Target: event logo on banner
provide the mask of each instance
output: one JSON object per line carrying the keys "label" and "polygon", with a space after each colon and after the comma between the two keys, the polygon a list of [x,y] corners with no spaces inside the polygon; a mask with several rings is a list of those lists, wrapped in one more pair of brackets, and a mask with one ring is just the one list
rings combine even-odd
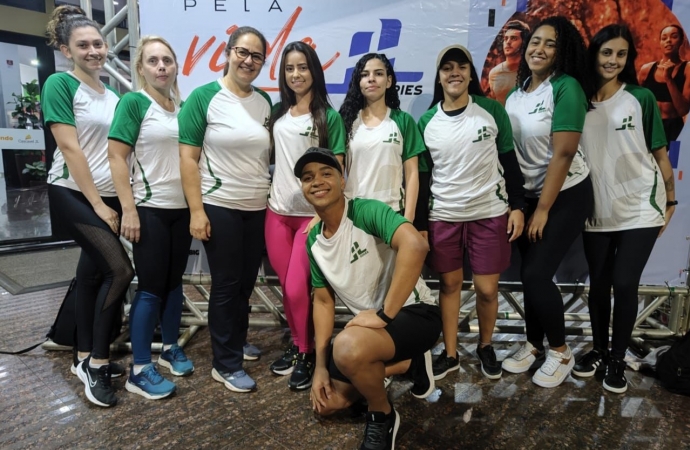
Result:
{"label": "event logo on banner", "polygon": [[[428,106],[432,96],[436,54],[440,49],[452,43],[467,44],[466,21],[469,15],[470,0],[450,0],[428,12],[420,2],[407,0],[383,0],[375,3],[362,0],[343,1],[339,0],[304,1],[286,0],[247,0],[239,1],[211,0],[141,0],[140,5],[142,34],[158,34],[169,40],[177,53],[181,66],[179,82],[184,96],[197,86],[207,83],[221,76],[225,61],[225,48],[229,35],[240,26],[249,25],[261,31],[268,40],[267,59],[262,71],[254,84],[277,99],[280,56],[287,43],[298,40],[308,43],[316,50],[324,69],[328,91],[337,108],[344,99],[356,62],[368,52],[385,53],[395,67],[402,108],[419,117]],[[429,38],[419,39],[421,29]],[[166,20],[159,20],[164,12]]]}

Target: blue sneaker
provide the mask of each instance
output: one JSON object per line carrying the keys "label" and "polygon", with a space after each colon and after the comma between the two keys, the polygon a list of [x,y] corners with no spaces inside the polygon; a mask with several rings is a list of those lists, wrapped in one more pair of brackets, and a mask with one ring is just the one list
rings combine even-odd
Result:
{"label": "blue sneaker", "polygon": [[245,343],[243,347],[243,359],[246,360],[251,361],[259,359],[261,355],[261,351],[255,346],[251,344],[247,343]]}
{"label": "blue sneaker", "polygon": [[173,393],[176,389],[176,385],[172,382],[166,379],[159,374],[154,365],[152,363],[145,365],[138,376],[134,374],[133,366],[131,364],[129,376],[125,384],[125,388],[130,392],[138,394],[148,399],[156,400],[166,397]]}
{"label": "blue sneaker", "polygon": [[167,368],[174,376],[186,376],[192,373],[194,369],[193,363],[189,360],[181,347],[177,344],[173,344],[171,348],[162,352],[158,360],[159,365]]}
{"label": "blue sneaker", "polygon": [[214,368],[212,370],[212,378],[216,381],[224,383],[225,387],[231,391],[243,393],[253,391],[256,387],[256,383],[243,369],[232,373],[219,371]]}

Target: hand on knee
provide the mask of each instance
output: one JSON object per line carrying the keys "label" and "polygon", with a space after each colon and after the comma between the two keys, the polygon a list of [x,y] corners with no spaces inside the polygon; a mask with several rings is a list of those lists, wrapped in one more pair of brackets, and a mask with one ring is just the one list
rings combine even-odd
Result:
{"label": "hand on knee", "polygon": [[360,342],[357,338],[351,334],[345,331],[336,336],[333,345],[333,359],[337,367],[344,375],[349,377],[358,370],[364,360],[364,343]]}

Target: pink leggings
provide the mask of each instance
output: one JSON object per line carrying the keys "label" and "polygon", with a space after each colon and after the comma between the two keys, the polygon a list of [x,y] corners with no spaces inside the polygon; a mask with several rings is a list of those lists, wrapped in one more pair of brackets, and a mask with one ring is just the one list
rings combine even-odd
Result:
{"label": "pink leggings", "polygon": [[265,224],[265,238],[269,260],[272,267],[277,274],[283,293],[283,302],[285,313],[292,335],[293,343],[299,347],[299,351],[307,353],[313,351],[313,326],[311,321],[310,268],[306,247],[307,234],[302,232],[312,218],[309,217],[284,216],[267,209]]}

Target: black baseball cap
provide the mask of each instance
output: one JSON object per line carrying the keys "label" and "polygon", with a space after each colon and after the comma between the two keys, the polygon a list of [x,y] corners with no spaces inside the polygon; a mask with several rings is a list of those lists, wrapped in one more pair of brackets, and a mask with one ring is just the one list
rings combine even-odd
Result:
{"label": "black baseball cap", "polygon": [[297,178],[301,178],[305,166],[312,162],[317,162],[335,168],[342,174],[342,169],[340,164],[331,150],[318,147],[311,147],[299,158],[294,167],[294,174]]}

